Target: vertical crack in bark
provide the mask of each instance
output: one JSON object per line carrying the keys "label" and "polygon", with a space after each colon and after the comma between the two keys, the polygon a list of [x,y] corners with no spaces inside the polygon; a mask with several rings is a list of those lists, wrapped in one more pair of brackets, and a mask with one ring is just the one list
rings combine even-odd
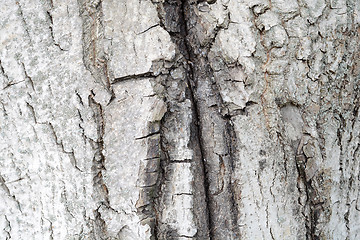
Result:
{"label": "vertical crack in bark", "polygon": [[[170,10],[165,8],[165,17],[161,15],[161,11],[159,11],[159,16],[162,21],[161,25],[170,35],[173,41],[178,47],[181,54],[187,61],[183,63],[187,73],[187,84],[188,98],[192,101],[193,115],[192,138],[197,139],[199,148],[197,153],[200,155],[203,172],[203,183],[205,190],[205,201],[207,205],[208,225],[210,234],[210,238],[219,239],[219,238],[238,239],[240,234],[237,222],[238,215],[234,192],[235,192],[231,177],[234,166],[235,141],[236,140],[231,119],[229,116],[222,116],[220,113],[224,105],[216,85],[212,82],[214,77],[207,55],[212,44],[211,42],[203,48],[199,43],[195,33],[188,30],[197,22],[196,16],[192,8],[195,7],[196,2],[190,1],[184,1],[168,0],[163,5],[176,5]],[[212,139],[217,136],[210,136],[209,132],[216,130],[220,132],[214,134],[219,134],[221,139],[219,141]],[[208,102],[208,98],[216,102],[215,108],[211,110]],[[218,190],[219,181],[224,183]],[[205,91],[209,90],[211,96],[207,96]],[[216,151],[215,147],[222,149]],[[173,20],[173,24],[169,23]]]}
{"label": "vertical crack in bark", "polygon": [[30,44],[32,44],[32,39],[31,39],[28,27],[28,25],[25,19],[22,9],[21,3],[18,0],[16,3],[18,6],[19,16],[20,14],[21,20],[22,22],[25,29],[24,29],[29,40]]}
{"label": "vertical crack in bark", "polygon": [[[307,232],[306,233],[307,239],[312,239],[311,236],[311,230],[312,230],[310,217],[308,212],[307,212],[309,205],[309,198],[310,200],[309,191],[309,186],[306,180],[305,170],[306,158],[303,152],[302,151],[303,143],[303,139],[302,139],[299,144],[295,157],[298,174],[299,177],[297,185],[300,196],[302,195],[304,190],[304,192],[306,196],[306,199],[304,205],[299,197],[299,203],[302,207],[303,205],[303,210],[302,214],[304,215],[305,219],[305,227]],[[302,189],[303,186],[306,189]]]}
{"label": "vertical crack in bark", "polygon": [[16,204],[20,212],[22,213],[22,209],[20,203],[17,199],[14,194],[11,194],[10,190],[6,184],[6,182],[2,175],[0,173],[0,185],[6,193]]}
{"label": "vertical crack in bark", "polygon": [[[321,213],[325,210],[323,206],[324,203],[315,186],[313,186],[313,180],[307,176],[306,171],[306,165],[308,160],[303,150],[304,145],[303,140],[301,140],[297,149],[296,156],[296,165],[300,180],[303,185],[306,198],[304,206],[303,214],[305,218],[305,226],[307,231],[306,234],[307,239],[314,239],[312,240],[320,239],[319,233],[317,227]],[[302,190],[298,187],[300,194],[302,193]]]}
{"label": "vertical crack in bark", "polygon": [[[173,131],[165,127],[167,122],[171,122],[174,117],[171,112],[165,115],[161,124],[161,144],[163,156],[161,163],[161,179],[159,183],[162,187],[166,184],[168,172],[167,168],[174,164],[179,164],[190,163],[194,180],[193,181],[193,193],[180,193],[175,195],[179,196],[184,195],[188,195],[192,196],[193,202],[193,211],[195,224],[197,228],[196,235],[192,237],[179,234],[168,226],[164,229],[159,221],[159,215],[162,211],[158,209],[156,230],[158,239],[173,237],[178,237],[204,239],[211,239],[209,226],[211,222],[209,208],[208,184],[206,176],[202,144],[200,140],[199,115],[194,96],[191,80],[193,77],[193,69],[191,65],[190,55],[186,40],[187,36],[186,24],[184,11],[185,5],[185,1],[177,0],[170,0],[157,5],[158,13],[160,20],[160,24],[169,34],[172,40],[178,47],[177,59],[172,69],[178,68],[185,70],[184,78],[180,80],[179,85],[185,88],[180,87],[179,91],[185,91],[177,94],[184,95],[186,99],[190,100],[191,118],[189,142],[188,147],[193,150],[193,159],[171,159],[167,150],[167,140],[164,132]],[[179,99],[169,96],[167,100],[168,105],[177,109],[184,109],[182,106],[184,99]],[[167,76],[165,81],[176,81],[171,76]],[[165,194],[160,191],[160,197]],[[179,115],[185,115],[188,113],[184,112]]]}
{"label": "vertical crack in bark", "polygon": [[52,2],[51,5],[51,9],[46,11],[47,15],[49,19],[49,29],[50,31],[51,39],[54,45],[60,49],[58,50],[65,51],[69,51],[65,49],[60,45],[61,44],[57,42],[55,38],[54,28],[54,24],[52,15],[51,10],[53,7]]}
{"label": "vertical crack in bark", "polygon": [[51,221],[47,218],[43,216],[41,218],[43,223],[43,219],[44,219],[49,222],[49,230],[50,234],[49,239],[52,240],[54,239],[53,234],[54,236],[53,225],[52,221]]}
{"label": "vertical crack in bark", "polygon": [[142,160],[140,166],[138,182],[139,192],[139,198],[136,203],[137,214],[139,215],[141,224],[145,225],[149,225],[151,229],[151,240],[157,240],[157,226],[156,228],[157,220],[157,212],[155,207],[155,203],[161,189],[161,186],[164,180],[160,177],[162,176],[160,165],[161,146],[160,127],[161,123],[158,121],[152,121],[148,123],[148,134],[145,136],[136,138],[136,140],[146,139],[148,147],[146,159]]}
{"label": "vertical crack in bark", "polygon": [[205,199],[207,215],[207,223],[209,234],[209,239],[212,239],[212,229],[214,228],[212,225],[211,210],[210,205],[209,186],[208,177],[206,171],[206,167],[204,155],[204,148],[203,144],[201,140],[201,121],[200,116],[198,110],[197,101],[195,97],[192,81],[194,81],[194,70],[192,65],[193,63],[191,57],[192,53],[187,40],[188,34],[188,27],[187,25],[185,4],[188,4],[188,1],[182,1],[180,9],[181,10],[180,15],[179,23],[181,27],[180,32],[182,42],[183,40],[184,51],[185,57],[188,62],[187,66],[188,70],[188,76],[187,81],[188,89],[190,93],[189,97],[192,103],[193,113],[193,129],[191,129],[194,135],[193,138],[197,140],[199,149],[199,154],[203,177],[203,183],[205,191]]}
{"label": "vertical crack in bark", "polygon": [[[27,71],[26,70],[24,63],[21,62],[21,65],[23,69],[25,76],[25,80],[28,79],[30,84],[33,91],[36,92],[35,90],[34,83],[32,79],[29,75]],[[0,62],[1,64],[1,60]]]}
{"label": "vertical crack in bark", "polygon": [[4,216],[7,226],[6,225],[3,229],[5,232],[7,236],[6,235],[6,240],[11,239],[11,229],[12,231],[11,223],[5,214]]}
{"label": "vertical crack in bark", "polygon": [[79,14],[82,20],[83,28],[83,61],[86,68],[91,74],[97,82],[101,83],[111,94],[114,98],[114,93],[111,87],[110,79],[108,69],[108,57],[106,53],[103,45],[104,37],[104,28],[102,6],[102,1],[100,0],[90,1],[92,0],[78,0],[79,9],[80,13]]}
{"label": "vertical crack in bark", "polygon": [[[91,74],[97,82],[104,86],[111,95],[111,101],[115,96],[110,83],[107,62],[107,57],[102,43],[104,40],[104,32],[102,6],[102,0],[78,0],[79,14],[82,20],[83,34],[82,38],[83,48],[83,60],[85,67]],[[91,93],[88,97],[88,104],[93,111],[95,120],[97,127],[97,141],[89,140],[95,152],[92,163],[93,182],[94,194],[93,198],[97,203],[97,209],[93,210],[95,218],[93,227],[94,233],[94,237],[98,239],[105,239],[107,235],[106,228],[106,223],[102,218],[99,210],[101,206],[115,211],[110,205],[108,194],[108,189],[103,179],[103,171],[105,171],[105,157],[103,153],[104,147],[105,120],[104,117],[104,106],[95,100],[95,94],[92,90]]]}
{"label": "vertical crack in bark", "polygon": [[[54,127],[52,123],[51,122],[47,122],[45,123],[41,123],[39,124],[43,124],[48,125],[53,136],[56,144],[61,150],[64,153],[68,155],[71,163],[78,171],[83,172],[77,165],[77,160],[76,160],[74,151],[72,148],[72,151],[66,151],[64,145],[62,141],[59,141],[59,139],[57,135]],[[35,112],[33,107],[28,103],[27,102],[27,106],[31,109],[31,111],[34,117],[35,120]],[[35,123],[39,123],[38,122],[35,121]]]}
{"label": "vertical crack in bark", "polygon": [[60,141],[57,135],[54,127],[52,123],[47,121],[45,122],[39,122],[37,119],[35,109],[29,102],[26,102],[26,105],[30,112],[33,118],[35,124],[39,124],[46,125],[50,130],[50,131],[52,134],[53,135],[56,146],[58,146],[62,152],[66,154],[69,158],[71,163],[78,171],[83,172],[85,172],[79,168],[77,164],[77,160],[75,156],[74,149],[73,149],[70,151],[66,151],[64,145],[62,141]]}
{"label": "vertical crack in bark", "polygon": [[95,193],[94,197],[98,204],[98,208],[94,210],[95,220],[95,234],[101,236],[106,236],[106,232],[105,221],[101,217],[99,210],[100,207],[103,206],[110,208],[110,205],[108,195],[108,190],[103,180],[103,176],[102,171],[106,170],[104,165],[105,163],[105,157],[103,153],[104,147],[104,142],[103,138],[105,129],[105,125],[103,109],[100,103],[97,103],[94,99],[95,94],[93,92],[89,97],[89,106],[93,109],[94,113],[94,117],[97,125],[97,132],[98,138],[96,142],[91,142],[96,152],[95,152],[92,163],[93,183]]}
{"label": "vertical crack in bark", "polygon": [[[194,104],[196,111],[196,116],[199,122],[199,134],[202,153],[205,168],[207,183],[209,217],[210,221],[210,233],[214,239],[224,238],[231,239],[238,239],[240,236],[237,220],[238,215],[234,192],[235,192],[231,177],[234,168],[235,138],[231,117],[227,115],[223,116],[219,113],[223,112],[224,104],[214,79],[214,75],[209,63],[208,55],[212,42],[203,48],[193,31],[197,31],[196,27],[191,25],[200,21],[194,20],[196,16],[192,9],[196,7],[191,1],[185,1],[182,12],[184,18],[186,35],[185,39],[191,65],[191,80],[189,84],[191,87]],[[219,154],[213,149],[216,145],[210,135],[206,137],[206,133],[211,130],[211,127],[221,129],[222,140],[221,153],[223,156],[216,158]],[[221,193],[216,195],[212,193],[212,189],[215,188],[219,179],[219,170],[218,168],[222,161],[225,169],[225,188]],[[211,109],[207,101],[213,97],[216,104],[216,110]],[[211,93],[206,92],[207,87]],[[195,29],[190,32],[190,28]],[[214,37],[211,41],[216,41]]]}
{"label": "vertical crack in bark", "polygon": [[166,166],[164,165],[168,165],[169,161],[169,155],[165,147],[166,143],[165,144],[164,131],[167,131],[164,127],[164,122],[165,122],[167,118],[166,114],[165,114],[160,123],[160,143],[159,141],[161,153],[160,151],[160,153],[159,174],[157,184],[158,184],[157,189],[157,194],[155,198],[154,199],[154,204],[153,209],[155,217],[154,225],[152,231],[152,238],[155,240],[161,239],[161,228],[160,230],[161,218],[160,220],[161,208],[160,206],[161,202],[161,197],[163,196],[162,187],[165,186],[166,178],[166,171],[165,173]]}
{"label": "vertical crack in bark", "polygon": [[9,77],[8,76],[3,66],[2,67],[2,62],[0,59],[0,74],[3,75],[8,82],[9,85],[10,82]]}

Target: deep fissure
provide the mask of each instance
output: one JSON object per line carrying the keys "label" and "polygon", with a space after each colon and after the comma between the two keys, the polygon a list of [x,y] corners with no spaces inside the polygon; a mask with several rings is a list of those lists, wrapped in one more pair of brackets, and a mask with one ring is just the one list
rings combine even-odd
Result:
{"label": "deep fissure", "polygon": [[[237,217],[238,213],[235,201],[234,188],[231,178],[232,172],[234,168],[234,154],[235,150],[233,129],[231,117],[227,117],[220,114],[219,122],[212,122],[224,130],[222,132],[224,139],[223,145],[224,149],[224,159],[216,153],[214,149],[210,151],[217,155],[227,170],[223,181],[227,181],[227,189],[223,189],[224,194],[218,198],[213,194],[211,196],[210,184],[214,186],[214,177],[207,174],[215,166],[216,162],[205,164],[205,158],[206,154],[211,155],[211,153],[206,153],[205,147],[209,144],[208,139],[202,135],[202,131],[208,131],[207,127],[201,122],[202,114],[219,114],[224,106],[223,100],[221,96],[216,82],[212,82],[215,77],[208,58],[208,54],[220,28],[215,26],[215,32],[210,41],[203,47],[195,37],[195,42],[191,42],[189,36],[195,33],[190,33],[189,29],[188,20],[192,18],[191,11],[192,4],[196,4],[196,2],[185,1],[182,6],[182,10],[185,28],[185,44],[191,64],[189,64],[191,76],[189,84],[193,99],[196,117],[198,122],[198,133],[205,173],[208,209],[210,232],[210,236],[215,238],[222,237],[231,237],[239,238],[239,231],[237,221]],[[210,81],[212,93],[216,100],[218,112],[206,113],[201,113],[201,107],[199,101],[204,101],[207,96],[196,95],[195,92],[200,81]],[[216,215],[213,219],[212,214],[216,212],[216,205],[222,202],[226,205],[230,205],[232,210],[223,216],[230,221],[230,226],[225,226],[228,224],[225,219],[219,219]],[[210,4],[216,1],[206,1]],[[224,206],[223,210],[227,209]]]}
{"label": "deep fissure", "polygon": [[[217,116],[219,122],[214,122],[202,123],[202,114],[220,114],[216,112],[225,106],[216,85],[210,83],[214,77],[207,55],[219,29],[217,29],[209,44],[202,46],[194,39],[190,40],[193,34],[189,30],[189,21],[196,16],[190,11],[196,1],[174,1],[166,1],[162,4],[168,4],[166,14],[170,15],[179,27],[178,31],[174,31],[174,27],[167,29],[166,22],[167,21],[158,9],[160,24],[170,35],[173,42],[178,46],[180,53],[187,61],[182,64],[186,71],[186,77],[188,97],[192,104],[193,125],[191,128],[191,138],[195,138],[199,147],[199,151],[203,172],[203,183],[205,190],[204,194],[207,212],[207,222],[210,238],[229,236],[239,238],[239,230],[237,224],[237,220],[238,214],[235,197],[235,190],[232,181],[232,172],[234,168],[234,158],[236,137],[233,132],[232,120],[226,116]],[[212,143],[207,141],[209,141],[208,136],[202,136],[202,131],[208,131],[209,124],[217,124],[222,131],[224,141],[222,144],[223,152],[219,155],[215,152],[206,152],[205,148],[212,148]],[[207,81],[211,86],[217,105],[216,110],[209,112],[201,113],[206,107],[203,96],[196,93],[199,81]],[[223,178],[227,187],[220,191],[220,195],[212,195],[211,190],[216,184],[216,179]],[[220,172],[222,165],[226,172],[224,176],[221,176],[216,173],[217,164],[220,164]],[[212,214],[218,211],[219,204],[221,205],[225,202],[225,206],[220,206],[222,213],[213,219]],[[211,163],[205,163],[207,154],[210,158]],[[216,163],[222,159],[222,154],[225,160],[222,163]],[[215,155],[218,159],[211,160]],[[202,50],[206,54],[201,54]],[[169,10],[169,6],[173,5]]]}
{"label": "deep fissure", "polygon": [[[172,31],[167,29],[165,21],[159,10],[159,5],[158,8],[158,13],[160,20],[160,25],[168,32],[171,37],[172,41],[176,44],[181,56],[187,61],[182,61],[182,67],[186,70],[186,75],[185,80],[187,84],[186,93],[187,91],[186,97],[191,101],[192,117],[193,117],[191,127],[190,125],[191,133],[191,139],[196,141],[196,145],[198,145],[198,155],[200,156],[201,160],[203,180],[204,194],[206,206],[206,213],[207,217],[206,221],[207,231],[211,240],[211,230],[212,228],[211,223],[211,219],[208,192],[209,194],[209,184],[207,180],[206,171],[206,167],[204,161],[204,152],[201,140],[200,120],[198,110],[197,102],[194,93],[193,84],[194,86],[194,79],[193,68],[191,64],[191,49],[188,45],[187,38],[188,35],[186,17],[186,5],[189,4],[187,1],[178,1],[167,1],[162,4],[168,4],[171,9],[172,13],[167,12],[167,14],[172,14],[176,21],[175,22],[179,27],[179,31]],[[156,234],[159,230],[155,230]]]}
{"label": "deep fissure", "polygon": [[[194,128],[196,129],[196,138],[198,141],[203,172],[205,193],[205,201],[207,205],[206,207],[207,211],[209,234],[209,238],[212,239],[212,230],[213,228],[211,216],[211,209],[209,201],[210,201],[209,192],[209,186],[208,177],[206,171],[206,166],[204,156],[204,151],[203,144],[201,140],[201,121],[199,115],[197,101],[194,94],[194,90],[192,85],[191,80],[194,81],[194,70],[191,64],[188,64],[189,72],[189,78],[187,78],[188,86],[190,93],[190,99],[192,103],[193,109],[193,115],[195,119],[195,124]],[[180,26],[182,28],[180,33],[184,42],[185,50],[187,54],[188,60],[193,60],[193,54],[187,40],[188,33],[188,29],[185,12],[186,13],[185,4],[189,4],[188,1],[182,1],[180,10],[181,10]]]}
{"label": "deep fissure", "polygon": [[[306,235],[308,239],[319,239],[316,233],[316,228],[319,216],[319,212],[318,208],[321,207],[321,203],[317,204],[314,201],[314,195],[316,192],[312,185],[312,179],[307,180],[306,171],[305,172],[306,166],[307,161],[306,156],[303,151],[303,144],[304,143],[300,142],[296,154],[296,165],[297,171],[299,175],[300,180],[304,185],[304,192],[306,196],[306,201],[304,207],[303,213],[305,217],[305,221]],[[300,195],[302,190],[299,189]]]}

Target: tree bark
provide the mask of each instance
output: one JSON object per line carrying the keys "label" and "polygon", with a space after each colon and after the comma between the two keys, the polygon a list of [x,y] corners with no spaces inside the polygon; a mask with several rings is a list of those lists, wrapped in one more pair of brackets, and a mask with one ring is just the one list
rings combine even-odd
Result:
{"label": "tree bark", "polygon": [[0,239],[286,239],[360,239],[360,120],[359,115],[360,83],[360,1],[354,0],[137,0],[4,0],[0,12],[0,202]]}

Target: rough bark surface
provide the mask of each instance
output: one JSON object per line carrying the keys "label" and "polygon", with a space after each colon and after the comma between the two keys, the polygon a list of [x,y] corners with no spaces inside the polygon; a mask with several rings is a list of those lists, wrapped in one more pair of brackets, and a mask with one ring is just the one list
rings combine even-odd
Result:
{"label": "rough bark surface", "polygon": [[143,0],[4,0],[0,9],[0,200],[0,239],[268,239],[360,239],[360,101],[360,2],[356,0]]}

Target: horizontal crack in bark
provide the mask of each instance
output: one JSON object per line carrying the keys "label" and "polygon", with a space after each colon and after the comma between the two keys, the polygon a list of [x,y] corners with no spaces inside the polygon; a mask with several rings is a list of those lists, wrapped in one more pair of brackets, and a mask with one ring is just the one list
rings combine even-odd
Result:
{"label": "horizontal crack in bark", "polygon": [[151,72],[145,72],[147,73],[143,73],[137,74],[129,75],[117,78],[115,78],[112,82],[112,84],[117,84],[115,83],[123,82],[129,80],[140,80],[148,78],[152,78],[157,77]]}

